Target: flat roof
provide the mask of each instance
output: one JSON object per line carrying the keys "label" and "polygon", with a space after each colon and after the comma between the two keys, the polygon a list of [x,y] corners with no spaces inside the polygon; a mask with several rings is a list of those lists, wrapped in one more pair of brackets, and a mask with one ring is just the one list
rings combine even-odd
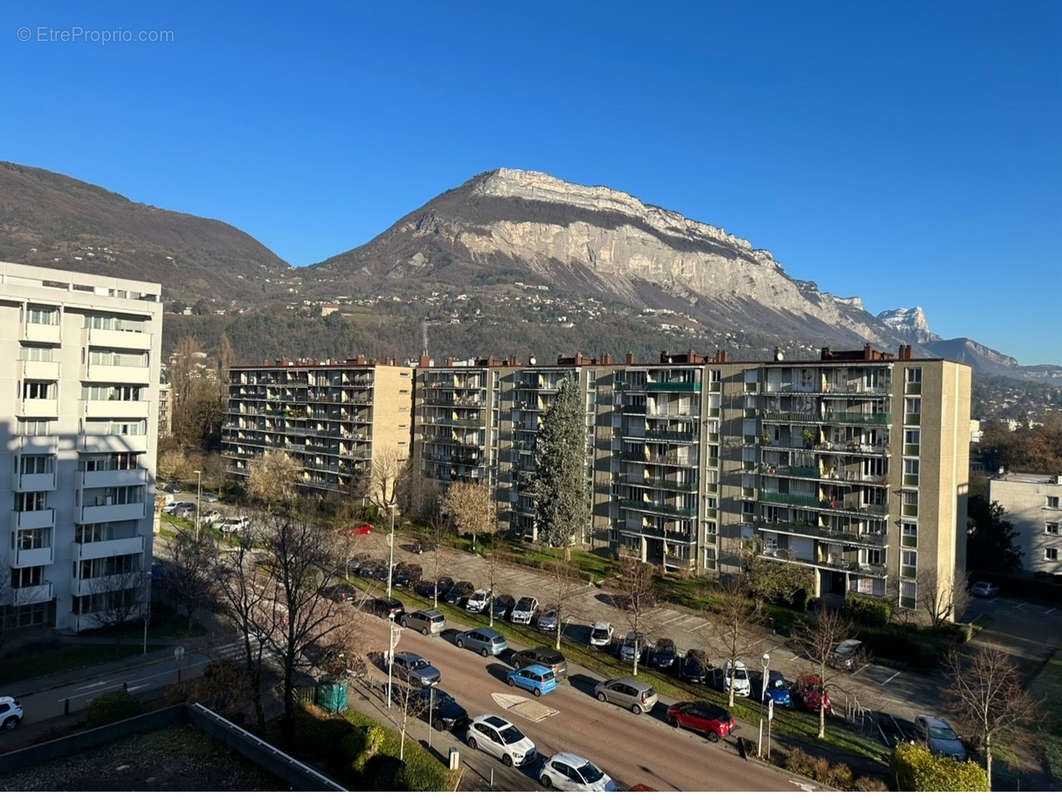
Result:
{"label": "flat roof", "polygon": [[1001,475],[994,476],[989,480],[996,481],[1035,484],[1062,485],[1062,475],[1027,473],[1012,473],[1008,472]]}

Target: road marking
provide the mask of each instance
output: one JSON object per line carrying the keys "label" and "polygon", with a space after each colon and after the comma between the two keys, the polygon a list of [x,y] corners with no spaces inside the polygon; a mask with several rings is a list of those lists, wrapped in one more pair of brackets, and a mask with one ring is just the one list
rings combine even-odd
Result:
{"label": "road marking", "polygon": [[1023,608],[1028,604],[1024,602],[1020,602],[1022,603],[1018,603],[1015,607],[1015,610],[1019,610]]}
{"label": "road marking", "polygon": [[852,671],[851,675],[854,676],[858,674],[865,669],[869,665],[865,663],[853,672]]}
{"label": "road marking", "polygon": [[108,684],[111,681],[103,680],[94,683],[79,687],[77,687],[76,691],[80,691],[90,689]]}
{"label": "road marking", "polygon": [[790,661],[794,661],[800,658],[801,656],[798,654],[794,655],[790,658]]}
{"label": "road marking", "polygon": [[1055,607],[1053,607],[1043,612],[1044,615],[1049,615],[1053,613],[1057,610]]}
{"label": "road marking", "polygon": [[126,691],[133,692],[146,687],[150,686],[152,684],[149,682],[145,682],[145,683],[132,686],[128,687]]}
{"label": "road marking", "polygon": [[696,626],[688,629],[688,632],[694,632],[710,624],[710,621],[704,621]]}
{"label": "road marking", "polygon": [[491,696],[495,703],[505,709],[532,721],[539,722],[560,712],[556,709],[549,707],[535,700],[531,700],[520,696],[493,692]]}
{"label": "road marking", "polygon": [[895,673],[885,680],[881,682],[882,687],[887,684],[896,677],[902,673],[900,671],[896,671]]}

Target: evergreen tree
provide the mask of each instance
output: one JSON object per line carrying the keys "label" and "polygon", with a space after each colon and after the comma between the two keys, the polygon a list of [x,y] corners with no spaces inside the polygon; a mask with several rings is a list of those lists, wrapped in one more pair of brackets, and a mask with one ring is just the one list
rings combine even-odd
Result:
{"label": "evergreen tree", "polygon": [[991,573],[1014,573],[1021,568],[1022,551],[1015,541],[1017,534],[1012,524],[1003,517],[1004,509],[998,502],[989,503],[985,497],[971,495],[968,500],[967,568],[972,573],[986,572]]}
{"label": "evergreen tree", "polygon": [[584,399],[577,376],[565,380],[541,422],[536,441],[536,469],[534,481],[535,515],[539,537],[546,545],[567,548],[580,540],[588,519],[588,502],[586,468],[586,433]]}

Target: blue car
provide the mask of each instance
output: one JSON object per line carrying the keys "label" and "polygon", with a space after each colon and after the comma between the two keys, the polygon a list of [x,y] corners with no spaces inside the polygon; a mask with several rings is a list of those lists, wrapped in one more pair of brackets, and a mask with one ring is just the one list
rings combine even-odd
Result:
{"label": "blue car", "polygon": [[509,686],[517,686],[532,692],[536,697],[554,691],[557,687],[556,679],[551,668],[536,664],[514,670],[507,675],[507,682]]}
{"label": "blue car", "polygon": [[787,708],[792,708],[794,705],[790,691],[792,686],[791,682],[785,679],[781,673],[773,670],[769,673],[765,696],[765,700],[773,700],[776,706]]}

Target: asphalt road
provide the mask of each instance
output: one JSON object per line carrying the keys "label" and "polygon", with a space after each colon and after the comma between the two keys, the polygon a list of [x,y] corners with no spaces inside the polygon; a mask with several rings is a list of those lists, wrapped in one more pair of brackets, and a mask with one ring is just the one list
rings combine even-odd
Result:
{"label": "asphalt road", "polygon": [[[628,710],[597,701],[590,693],[597,679],[575,665],[569,665],[571,681],[563,681],[556,692],[545,695],[538,701],[559,712],[539,722],[527,720],[493,702],[492,693],[520,695],[533,699],[530,694],[507,686],[504,679],[509,667],[496,658],[485,658],[452,645],[452,629],[439,637],[426,637],[410,630],[404,631],[396,649],[415,652],[428,659],[443,672],[440,687],[455,697],[471,716],[493,712],[514,723],[532,739],[540,752],[549,755],[561,751],[575,752],[595,762],[618,782],[627,785],[644,784],[663,791],[794,791],[805,787],[796,779],[759,764],[741,759],[732,743],[712,744],[696,733],[674,730],[663,721],[664,703],[660,703],[650,715],[635,716]],[[375,618],[366,624],[370,648],[384,652],[387,647],[387,622]],[[373,678],[386,681],[386,672],[374,667]],[[738,732],[747,737],[756,733],[740,723]],[[527,775],[537,777],[537,768],[524,768]]]}

